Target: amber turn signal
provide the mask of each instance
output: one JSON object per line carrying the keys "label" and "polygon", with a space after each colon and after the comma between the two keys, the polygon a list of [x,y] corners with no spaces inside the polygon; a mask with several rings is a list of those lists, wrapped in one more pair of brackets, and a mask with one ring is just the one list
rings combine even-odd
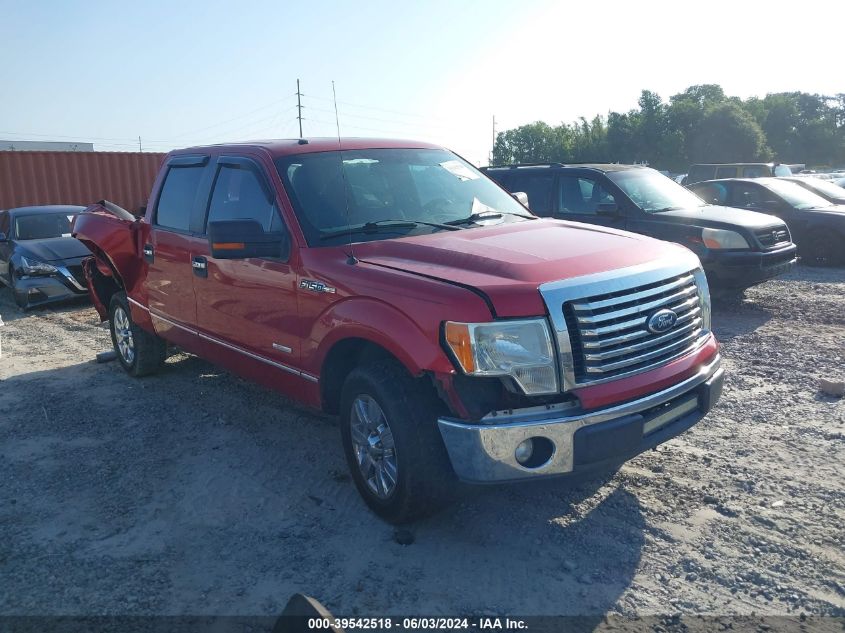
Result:
{"label": "amber turn signal", "polygon": [[446,341],[465,373],[472,373],[475,369],[473,351],[470,336],[469,326],[465,323],[446,322],[445,327],[445,337]]}
{"label": "amber turn signal", "polygon": [[212,245],[213,249],[218,250],[241,250],[245,248],[245,243],[213,243]]}

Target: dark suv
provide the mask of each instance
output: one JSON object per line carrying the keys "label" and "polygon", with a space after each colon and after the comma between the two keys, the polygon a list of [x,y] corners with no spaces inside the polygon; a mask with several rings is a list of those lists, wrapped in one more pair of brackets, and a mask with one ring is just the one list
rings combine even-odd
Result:
{"label": "dark suv", "polygon": [[482,170],[510,192],[525,192],[530,208],[537,215],[577,221],[630,231],[681,244],[689,248],[699,256],[711,284],[721,288],[744,289],[788,271],[796,263],[796,247],[783,220],[771,215],[753,212],[743,212],[709,204],[655,170],[645,167],[614,164],[545,164],[489,167]]}

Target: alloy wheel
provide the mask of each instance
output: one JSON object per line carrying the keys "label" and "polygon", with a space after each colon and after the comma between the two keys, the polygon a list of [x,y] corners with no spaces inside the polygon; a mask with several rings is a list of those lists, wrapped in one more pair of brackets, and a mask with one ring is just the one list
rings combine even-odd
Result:
{"label": "alloy wheel", "polygon": [[350,420],[352,445],[360,472],[369,489],[381,499],[388,499],[395,491],[398,480],[398,466],[394,438],[386,417],[381,407],[371,396],[361,394],[353,400]]}

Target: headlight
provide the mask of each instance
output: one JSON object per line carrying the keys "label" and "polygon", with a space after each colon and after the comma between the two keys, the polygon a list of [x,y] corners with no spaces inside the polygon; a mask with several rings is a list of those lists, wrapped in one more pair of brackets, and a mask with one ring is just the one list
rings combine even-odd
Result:
{"label": "headlight", "polygon": [[484,376],[511,377],[526,395],[558,393],[557,369],[554,349],[546,319],[529,319],[478,324],[445,322],[445,340],[461,368],[467,375]]}
{"label": "headlight", "polygon": [[708,331],[711,329],[711,302],[709,290],[709,285],[703,269],[699,266],[693,273],[698,291],[699,300],[701,309],[702,326],[703,330]]}
{"label": "headlight", "polygon": [[711,249],[748,249],[749,245],[746,239],[738,233],[733,231],[720,229],[704,228],[702,231],[702,239],[705,245]]}
{"label": "headlight", "polygon": [[47,263],[36,260],[21,257],[22,270],[25,275],[49,275],[58,272],[57,268]]}

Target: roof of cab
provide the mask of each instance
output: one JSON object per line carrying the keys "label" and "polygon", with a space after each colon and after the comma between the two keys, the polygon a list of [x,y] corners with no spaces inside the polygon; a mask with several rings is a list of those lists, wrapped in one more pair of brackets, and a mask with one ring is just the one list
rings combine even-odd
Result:
{"label": "roof of cab", "polygon": [[282,139],[262,140],[191,147],[172,151],[171,154],[190,154],[200,152],[212,152],[217,153],[230,149],[262,149],[268,152],[274,157],[306,153],[324,152],[341,150],[384,149],[443,149],[440,146],[425,142],[398,139],[376,138],[354,138],[319,137],[300,139]]}
{"label": "roof of cab", "polygon": [[496,165],[482,168],[482,170],[526,169],[538,168],[567,169],[590,169],[605,172],[614,172],[648,168],[644,165],[637,165],[610,163],[611,164],[601,163],[534,163],[530,164]]}

